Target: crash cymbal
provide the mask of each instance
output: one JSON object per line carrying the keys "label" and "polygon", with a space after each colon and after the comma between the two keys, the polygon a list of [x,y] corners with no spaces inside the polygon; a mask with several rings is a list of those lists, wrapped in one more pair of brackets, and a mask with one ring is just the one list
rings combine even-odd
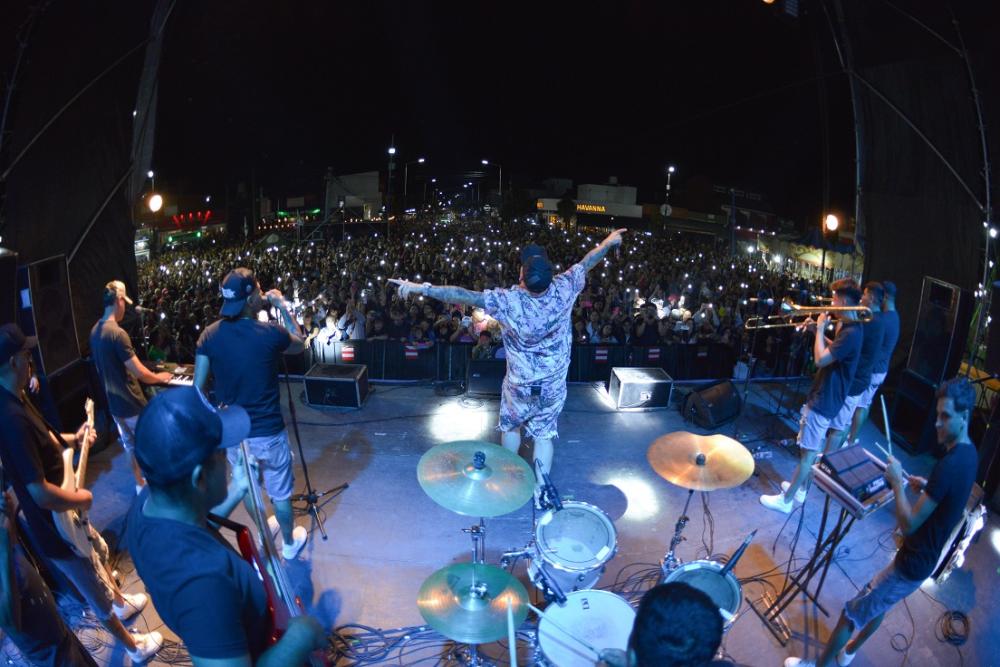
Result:
{"label": "crash cymbal", "polygon": [[528,596],[524,587],[515,577],[499,567],[478,563],[458,563],[440,569],[425,580],[418,593],[417,604],[422,617],[431,627],[452,640],[466,644],[481,644],[498,640],[507,637],[507,606],[510,601],[515,629],[523,622],[527,615]]}
{"label": "crash cymbal", "polygon": [[438,445],[426,452],[419,461],[417,472],[420,485],[430,498],[443,507],[462,515],[485,517],[495,517],[514,511],[526,503],[532,496],[535,480],[530,466],[519,456],[496,444],[482,441],[455,441]]}
{"label": "crash cymbal", "polygon": [[738,486],[748,479],[754,470],[754,459],[748,450],[736,440],[719,434],[705,436],[681,431],[660,436],[648,449],[647,458],[655,472],[669,482],[686,489],[700,491],[708,491]]}

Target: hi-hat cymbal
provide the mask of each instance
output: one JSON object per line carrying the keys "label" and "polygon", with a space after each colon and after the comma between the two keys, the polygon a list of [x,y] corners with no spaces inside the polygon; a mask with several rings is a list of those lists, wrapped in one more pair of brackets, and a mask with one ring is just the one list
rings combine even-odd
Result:
{"label": "hi-hat cymbal", "polygon": [[535,481],[531,467],[519,456],[496,444],[482,441],[455,441],[438,445],[426,452],[420,459],[417,470],[419,483],[428,496],[442,507],[463,515],[483,517],[495,517],[514,511],[523,505],[532,497]]}
{"label": "hi-hat cymbal", "polygon": [[754,470],[754,459],[748,450],[736,440],[719,434],[705,436],[681,431],[660,436],[647,450],[647,459],[655,472],[669,482],[686,489],[700,491],[708,491],[738,486],[748,479]]}
{"label": "hi-hat cymbal", "polygon": [[507,637],[507,616],[508,600],[512,610],[514,627],[518,627],[527,616],[528,595],[524,587],[515,577],[499,567],[478,563],[458,563],[440,569],[425,580],[418,593],[417,604],[422,617],[433,628],[450,639],[465,644],[480,644],[494,641]]}

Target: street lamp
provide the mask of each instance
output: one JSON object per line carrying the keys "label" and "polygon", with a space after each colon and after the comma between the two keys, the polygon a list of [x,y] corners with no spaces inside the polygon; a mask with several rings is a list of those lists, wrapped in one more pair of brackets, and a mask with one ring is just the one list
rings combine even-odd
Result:
{"label": "street lamp", "polygon": [[665,203],[669,206],[669,202],[671,190],[671,178],[676,169],[674,165],[669,165],[667,169],[666,194],[665,199]]}
{"label": "street lamp", "polygon": [[[824,223],[824,229],[832,233],[835,232],[839,226],[839,218],[834,214],[830,213],[825,216]],[[826,278],[825,269],[825,257],[827,241],[825,231],[822,238],[821,267],[821,280],[825,282]]]}
{"label": "street lamp", "polygon": [[149,210],[154,213],[158,212],[162,209],[163,203],[163,199],[161,195],[154,193],[149,197],[147,202]]}
{"label": "street lamp", "polygon": [[407,162],[404,163],[404,209],[407,203],[408,170],[409,164],[424,164],[426,160],[422,156],[416,160]]}
{"label": "street lamp", "polygon": [[[502,165],[496,164],[494,166],[498,167],[498,192],[502,201]],[[490,164],[489,160],[485,159],[482,159],[481,162],[484,166],[489,166]]]}

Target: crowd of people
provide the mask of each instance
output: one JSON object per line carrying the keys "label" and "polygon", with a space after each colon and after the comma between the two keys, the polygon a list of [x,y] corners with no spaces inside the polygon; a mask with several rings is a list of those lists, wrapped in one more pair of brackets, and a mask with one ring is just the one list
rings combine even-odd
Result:
{"label": "crowd of people", "polygon": [[[598,233],[526,224],[502,227],[479,221],[452,223],[414,223],[390,236],[371,229],[369,234],[348,236],[341,241],[269,242],[224,245],[216,240],[202,246],[168,252],[139,268],[139,298],[143,339],[150,359],[191,362],[200,332],[217,317],[221,276],[241,265],[252,269],[262,285],[284,291],[314,351],[338,340],[388,339],[428,345],[439,341],[471,345],[476,359],[504,357],[498,323],[477,308],[437,302],[417,296],[404,300],[387,282],[391,277],[480,290],[517,284],[519,248],[534,242],[547,248],[556,271],[566,270],[601,239]],[[746,318],[759,313],[758,303],[809,290],[810,282],[781,272],[754,253],[732,258],[729,242],[694,234],[651,235],[636,231],[623,251],[608,257],[591,274],[572,311],[573,344],[671,345],[715,341],[739,347]]]}

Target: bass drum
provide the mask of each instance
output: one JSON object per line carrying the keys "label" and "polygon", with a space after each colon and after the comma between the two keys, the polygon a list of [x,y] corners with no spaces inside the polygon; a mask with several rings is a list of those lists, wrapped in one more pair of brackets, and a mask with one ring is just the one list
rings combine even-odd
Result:
{"label": "bass drum", "polygon": [[586,590],[569,593],[565,605],[550,604],[544,611],[544,616],[538,625],[536,662],[547,667],[593,667],[597,662],[597,657],[574,638],[582,640],[598,651],[606,649],[626,650],[636,613],[625,599],[613,593],[597,590]]}

